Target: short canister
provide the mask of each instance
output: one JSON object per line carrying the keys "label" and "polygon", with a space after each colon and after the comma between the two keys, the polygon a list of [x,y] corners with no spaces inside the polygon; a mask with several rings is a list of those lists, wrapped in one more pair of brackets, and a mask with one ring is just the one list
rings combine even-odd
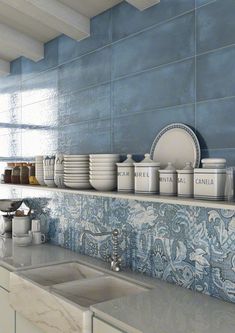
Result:
{"label": "short canister", "polygon": [[133,192],[134,190],[134,165],[135,161],[132,159],[132,155],[128,154],[127,157],[127,158],[124,162],[120,163],[116,163],[117,167],[117,185],[118,191],[123,192]]}
{"label": "short canister", "polygon": [[177,175],[176,170],[174,166],[171,162],[168,162],[168,164],[166,168],[162,170],[159,170],[159,175],[160,173],[159,180],[159,187],[160,195],[164,195],[173,196],[177,194]]}
{"label": "short canister", "polygon": [[155,194],[159,192],[159,176],[158,171],[160,168],[160,163],[154,161],[150,158],[150,154],[145,154],[145,158],[140,162],[138,163],[134,163],[135,171],[135,193]]}
{"label": "short canister", "polygon": [[192,166],[191,162],[186,162],[185,168],[181,170],[177,170],[178,177],[177,178],[177,192],[178,196],[183,197],[193,197],[193,184],[194,174],[194,170]]}
{"label": "short canister", "polygon": [[225,194],[226,171],[226,169],[216,169],[196,168],[198,169],[194,169],[194,197],[198,199],[217,200],[224,200]]}

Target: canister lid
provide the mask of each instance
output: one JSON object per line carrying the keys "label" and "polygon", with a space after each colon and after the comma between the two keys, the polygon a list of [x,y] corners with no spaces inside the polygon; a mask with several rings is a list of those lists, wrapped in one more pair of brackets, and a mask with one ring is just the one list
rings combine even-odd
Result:
{"label": "canister lid", "polygon": [[165,169],[161,170],[158,171],[161,173],[168,173],[173,174],[171,173],[176,173],[176,169],[172,162],[168,162],[168,163]]}
{"label": "canister lid", "polygon": [[211,169],[201,168],[197,168],[195,169],[194,170],[194,174],[226,174],[226,169]]}
{"label": "canister lid", "polygon": [[226,159],[222,158],[205,158],[200,161],[204,164],[226,164]]}
{"label": "canister lid", "polygon": [[120,167],[134,166],[134,163],[137,161],[134,161],[131,154],[127,154],[127,159],[125,160],[121,163],[116,163],[117,166]]}
{"label": "canister lid", "polygon": [[144,155],[145,157],[142,161],[138,163],[134,163],[135,167],[160,167],[160,162],[156,162],[154,161],[150,158],[150,154],[146,154]]}
{"label": "canister lid", "polygon": [[182,170],[177,170],[177,173],[182,174],[192,174],[194,170],[194,169],[191,162],[187,162],[186,161],[185,166]]}

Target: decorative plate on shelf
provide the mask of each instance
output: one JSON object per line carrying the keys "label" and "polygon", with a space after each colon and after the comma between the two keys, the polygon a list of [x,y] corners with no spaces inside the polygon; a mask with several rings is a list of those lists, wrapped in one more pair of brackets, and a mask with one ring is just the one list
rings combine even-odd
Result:
{"label": "decorative plate on shelf", "polygon": [[169,125],[162,129],[155,139],[151,148],[150,155],[153,160],[161,163],[161,169],[167,166],[167,162],[172,162],[177,169],[183,169],[186,162],[191,162],[193,167],[195,168],[199,167],[200,163],[201,155],[200,147],[198,139],[195,133],[187,126],[181,123],[174,123]]}

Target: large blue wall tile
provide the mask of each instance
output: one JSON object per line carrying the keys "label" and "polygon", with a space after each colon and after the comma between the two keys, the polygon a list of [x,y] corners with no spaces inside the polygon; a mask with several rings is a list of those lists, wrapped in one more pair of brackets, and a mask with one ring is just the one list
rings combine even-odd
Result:
{"label": "large blue wall tile", "polygon": [[206,5],[213,2],[218,1],[216,0],[195,0],[196,2],[196,7],[198,7]]}
{"label": "large blue wall tile", "polygon": [[194,60],[187,60],[185,61],[168,65],[146,72],[123,79],[114,82],[114,87],[113,94],[114,102],[113,111],[115,115],[133,114],[137,112],[142,112],[145,110],[160,108],[161,107],[179,105],[194,102]]}
{"label": "large blue wall tile", "polygon": [[210,99],[215,99],[235,95],[235,64],[234,60],[235,56],[235,47],[231,47],[223,49],[217,51],[202,55],[197,57],[197,99],[198,101]]}
{"label": "large blue wall tile", "polygon": [[74,61],[67,64],[61,66],[59,70],[59,94],[69,93],[83,89],[93,85],[97,85],[105,82],[110,80],[111,72],[111,51],[110,47],[106,47],[106,48],[84,56]]}
{"label": "large blue wall tile", "polygon": [[160,3],[144,11],[140,11],[134,7],[124,2],[117,6],[112,9],[112,23],[113,41],[123,38],[131,34],[144,29],[152,25],[160,23],[179,15],[190,10],[194,9],[195,5],[194,0],[161,0]]}
{"label": "large blue wall tile", "polygon": [[114,44],[112,49],[113,53],[113,70],[112,74],[114,78],[131,73],[137,72],[143,70],[178,60],[188,57],[192,57],[194,54],[194,48],[195,44],[194,39],[194,13],[189,13],[189,14],[179,17],[171,21],[138,34]]}
{"label": "large blue wall tile", "polygon": [[59,58],[59,64],[70,61],[76,58],[89,52],[93,51],[110,43],[112,38],[111,29],[111,11],[107,11],[91,19],[91,33],[90,37],[78,42],[64,35],[60,36],[58,40],[59,44],[58,46]]}
{"label": "large blue wall tile", "polygon": [[22,106],[22,115],[21,120],[22,124],[26,125],[37,126],[48,126],[55,127],[59,125],[58,122],[58,103],[57,98],[53,98],[51,99],[47,99],[36,103],[25,105]]}
{"label": "large blue wall tile", "polygon": [[52,68],[57,66],[58,64],[58,39],[55,39],[45,44],[44,49],[44,57],[42,60],[35,62],[31,60],[24,57],[22,59],[22,76],[23,80],[31,77],[36,75],[40,72],[45,71]]}
{"label": "large blue wall tile", "polygon": [[80,123],[75,124],[66,126],[60,129],[59,134],[59,151],[69,154],[78,154],[101,153],[109,153],[111,144],[110,139],[110,120],[98,120],[96,121],[92,121]]}
{"label": "large blue wall tile", "polygon": [[194,105],[188,105],[190,106],[174,107],[168,109],[164,109],[156,110],[152,112],[148,112],[136,114],[134,117],[132,115],[120,117],[114,119],[114,151],[121,153],[134,153],[143,154],[150,151],[151,146],[156,136],[161,129],[165,126],[173,122],[182,122],[192,127],[193,127],[195,122]]}
{"label": "large blue wall tile", "polygon": [[56,69],[52,69],[54,70],[47,71],[40,74],[39,75],[29,79],[22,82],[22,106],[35,103],[48,99],[56,99],[58,94],[57,83],[58,85],[58,70]]}
{"label": "large blue wall tile", "polygon": [[235,44],[235,0],[220,0],[214,2],[207,6],[204,6],[198,9],[196,17],[197,19],[197,52],[200,53],[206,52],[210,50],[223,47],[227,45]]}
{"label": "large blue wall tile", "polygon": [[206,148],[210,149],[217,148],[233,148],[234,144],[231,138],[233,136],[235,125],[235,98],[228,98],[230,99],[225,99],[198,103],[197,106],[196,128],[201,139],[201,148],[205,149]]}
{"label": "large blue wall tile", "polygon": [[61,124],[68,124],[95,119],[101,119],[110,117],[111,107],[110,90],[111,92],[110,84],[108,83],[84,90],[70,94],[64,95],[59,95],[59,118]]}

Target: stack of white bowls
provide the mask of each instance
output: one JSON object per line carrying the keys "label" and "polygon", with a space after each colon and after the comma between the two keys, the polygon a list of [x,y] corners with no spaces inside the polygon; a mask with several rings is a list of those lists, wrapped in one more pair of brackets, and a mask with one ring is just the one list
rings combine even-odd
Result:
{"label": "stack of white bowls", "polygon": [[77,189],[90,189],[91,187],[89,181],[89,155],[64,155],[64,183],[67,187]]}
{"label": "stack of white bowls", "polygon": [[120,155],[116,154],[93,154],[91,155],[90,156],[90,183],[96,190],[101,191],[111,191],[116,189],[117,185],[117,170],[116,163],[120,161]]}
{"label": "stack of white bowls", "polygon": [[44,173],[43,160],[43,156],[36,156],[35,159],[35,175],[37,180],[39,184],[40,185],[44,186],[46,185],[44,181]]}

